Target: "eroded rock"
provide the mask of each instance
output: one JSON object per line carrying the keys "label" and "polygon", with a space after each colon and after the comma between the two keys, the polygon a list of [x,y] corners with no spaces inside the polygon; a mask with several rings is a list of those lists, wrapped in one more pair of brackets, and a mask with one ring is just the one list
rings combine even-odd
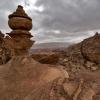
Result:
{"label": "eroded rock", "polygon": [[13,49],[14,53],[14,55],[24,55],[28,53],[28,51],[33,44],[35,42],[29,39],[32,37],[33,37],[29,31],[32,29],[32,20],[25,12],[22,6],[20,5],[19,5],[15,12],[9,15],[9,19],[8,24],[11,29],[12,29],[14,30],[9,33],[6,33],[11,37],[10,41],[12,42],[8,42],[11,49]]}
{"label": "eroded rock", "polygon": [[100,34],[96,33],[94,36],[84,40],[82,43],[81,50],[82,54],[85,58],[86,59],[90,61],[95,63],[99,63],[100,65]]}

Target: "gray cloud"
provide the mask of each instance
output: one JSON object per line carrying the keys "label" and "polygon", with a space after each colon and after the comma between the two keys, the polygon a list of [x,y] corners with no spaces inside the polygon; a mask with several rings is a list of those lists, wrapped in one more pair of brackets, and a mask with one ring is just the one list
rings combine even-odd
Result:
{"label": "gray cloud", "polygon": [[[100,28],[100,0],[36,0],[38,1],[34,4],[33,4],[29,2],[28,1],[32,1],[31,0],[27,0],[27,2],[28,4],[29,5],[25,6],[26,8],[28,7],[31,9],[26,9],[26,12],[32,17],[33,21],[33,26],[34,26],[32,31],[33,35],[35,35],[35,38],[37,42],[41,42],[60,41],[64,41],[68,42],[73,40],[74,41],[78,41],[83,39],[91,35],[93,35],[93,32],[91,31],[99,30]],[[0,29],[3,30],[9,31],[9,29],[7,25],[8,15],[11,12],[13,12],[18,4],[23,4],[24,6],[24,0],[11,0],[9,3],[9,0],[4,0],[6,1],[1,1],[0,6]],[[40,8],[42,7],[43,9],[41,10]],[[35,32],[36,34],[34,34]],[[32,7],[33,6],[35,7]]]}
{"label": "gray cloud", "polygon": [[37,5],[37,6],[44,5],[45,10],[41,13],[38,13],[41,15],[42,14],[44,17],[42,21],[41,26],[44,26],[44,28],[49,29],[50,29],[59,30],[57,29],[64,30],[70,32],[81,31],[95,29],[100,27],[99,20],[100,22],[100,2],[97,0],[90,0],[92,1],[88,0],[38,0]]}
{"label": "gray cloud", "polygon": [[14,11],[16,9],[17,5],[21,3],[21,1],[19,0],[14,1],[16,0],[9,0],[11,1],[7,0],[3,0],[1,1],[0,2],[0,30],[2,30],[4,32],[9,32],[10,30],[10,28],[8,26],[8,15]]}

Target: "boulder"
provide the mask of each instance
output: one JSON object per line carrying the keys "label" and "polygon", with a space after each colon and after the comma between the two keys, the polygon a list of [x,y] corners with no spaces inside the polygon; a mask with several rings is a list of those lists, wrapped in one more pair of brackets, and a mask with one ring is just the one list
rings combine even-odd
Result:
{"label": "boulder", "polygon": [[85,39],[82,43],[81,47],[81,51],[84,58],[90,61],[95,63],[100,64],[100,34],[95,34],[95,36]]}

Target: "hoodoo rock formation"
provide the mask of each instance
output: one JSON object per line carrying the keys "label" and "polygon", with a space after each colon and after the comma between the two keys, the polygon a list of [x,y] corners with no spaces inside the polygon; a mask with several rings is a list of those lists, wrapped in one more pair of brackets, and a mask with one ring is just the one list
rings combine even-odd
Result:
{"label": "hoodoo rock formation", "polygon": [[[53,87],[52,85],[54,81],[59,80],[58,84],[59,83],[61,83],[64,79],[69,77],[67,72],[60,68],[58,69],[57,67],[59,66],[56,66],[41,64],[32,59],[28,54],[28,50],[32,45],[33,43],[34,42],[29,39],[33,36],[28,32],[32,27],[32,20],[24,11],[22,6],[18,6],[17,10],[13,14],[9,15],[9,21],[8,23],[9,25],[13,31],[7,34],[11,37],[6,37],[5,42],[5,46],[12,50],[13,51],[14,51],[13,55],[14,54],[9,62],[5,64],[0,66],[0,100],[27,100],[25,99],[31,100],[31,98],[35,99],[36,100],[47,100],[51,97],[49,95],[53,93],[46,92],[51,88],[53,89]],[[61,93],[59,98],[56,96],[60,94],[55,92],[57,91],[52,92],[56,94],[57,95],[53,95],[53,98],[57,97],[56,98],[58,99],[50,99],[53,100],[57,100],[63,96]],[[31,93],[34,91],[37,91],[35,95]],[[43,86],[44,88],[43,90],[39,92],[39,89],[42,89]],[[32,94],[32,97],[30,97],[30,94]],[[62,90],[64,89],[62,88],[61,88]],[[43,95],[46,94],[45,96]],[[48,85],[48,89],[47,87]]]}
{"label": "hoodoo rock formation", "polygon": [[17,9],[14,13],[9,15],[9,19],[8,23],[9,27],[14,31],[12,31],[9,33],[8,34],[11,38],[12,43],[11,47],[14,51],[14,55],[21,55],[26,54],[28,53],[28,49],[32,46],[34,41],[30,40],[30,39],[32,36],[30,32],[29,32],[32,28],[32,19],[27,15],[23,9],[23,7],[19,5]]}

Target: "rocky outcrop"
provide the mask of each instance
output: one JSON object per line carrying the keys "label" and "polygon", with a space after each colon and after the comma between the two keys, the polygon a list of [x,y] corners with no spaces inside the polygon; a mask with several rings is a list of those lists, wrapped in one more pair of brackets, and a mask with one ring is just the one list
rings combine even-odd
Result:
{"label": "rocky outcrop", "polygon": [[95,63],[99,63],[100,65],[100,34],[96,33],[93,37],[88,38],[83,41],[81,47],[81,51],[84,58],[90,61]]}
{"label": "rocky outcrop", "polygon": [[[35,61],[30,57],[24,56],[15,56],[17,57],[13,57],[6,65],[0,66],[0,99],[3,100],[23,100],[27,98],[29,99],[27,100],[31,100],[32,99],[27,97],[32,94],[32,97],[36,98],[34,99],[37,100],[44,100],[41,96],[45,94],[44,93],[48,94],[46,96],[50,95],[48,93],[50,86],[52,86],[54,80],[58,80],[59,79],[64,80],[62,79],[67,78],[69,77],[67,71],[66,73],[63,69],[59,69],[55,67],[57,66],[49,65],[44,65],[39,63]],[[35,92],[33,95],[32,93],[35,91]],[[57,99],[53,99],[51,100],[55,100]],[[46,100],[48,100],[47,98]]]}
{"label": "rocky outcrop", "polygon": [[32,29],[32,19],[27,15],[23,9],[23,7],[19,5],[15,12],[14,13],[9,15],[9,19],[8,23],[9,27],[14,31],[9,32],[11,33],[7,33],[11,38],[11,39],[7,41],[12,41],[7,43],[10,43],[8,47],[11,49],[13,49],[14,53],[14,55],[22,55],[27,54],[29,49],[33,44],[34,41],[30,40],[31,37],[33,37],[29,31]]}
{"label": "rocky outcrop", "polygon": [[17,9],[14,13],[9,15],[9,19],[8,23],[9,27],[14,31],[10,31],[12,32],[6,34],[10,35],[5,37],[4,36],[0,31],[0,64],[4,64],[8,62],[11,58],[12,56],[17,55],[21,55],[28,54],[28,51],[33,44],[34,41],[30,40],[30,39],[32,36],[30,32],[29,32],[32,28],[32,19],[27,15],[23,9],[23,7],[19,5]]}
{"label": "rocky outcrop", "polygon": [[[96,76],[95,77],[96,73],[92,73],[90,74],[81,72],[80,76],[69,77],[68,73],[64,70],[63,71],[62,66],[58,66],[60,67],[53,65],[41,64],[35,61],[30,57],[26,56],[15,56],[17,57],[13,57],[6,65],[0,66],[0,99],[3,100],[17,100],[15,99],[22,100],[63,100],[86,100],[88,97],[88,100],[95,100],[94,97],[96,98],[100,90],[99,84],[100,76]],[[98,71],[99,74],[98,75],[100,74]],[[95,79],[95,83],[94,81]]]}
{"label": "rocky outcrop", "polygon": [[[22,6],[18,6],[17,11],[12,14],[9,17],[9,25],[13,30],[12,32],[8,33],[9,36],[4,39],[6,44],[4,45],[7,47],[13,51],[14,51],[14,54],[11,59],[8,63],[0,66],[0,99],[3,100],[25,100],[28,95],[32,93],[31,92],[41,88],[44,86],[49,86],[46,84],[53,84],[51,83],[55,80],[61,79],[62,80],[69,77],[67,72],[62,69],[54,68],[57,66],[45,65],[41,64],[35,61],[30,57],[24,55],[28,55],[28,54],[27,50],[31,47],[32,43],[33,42],[29,39],[32,37],[30,33],[28,31],[31,29],[32,25],[31,19],[24,11]],[[41,94],[40,96],[43,95],[43,91],[39,92],[38,90],[36,94],[37,95]],[[34,94],[35,99],[37,99],[37,98]],[[30,24],[29,26],[25,24]],[[41,96],[40,99],[41,100],[42,100]],[[44,93],[46,93],[45,90]],[[48,92],[47,94],[49,95]],[[10,35],[10,39],[9,37]]]}
{"label": "rocky outcrop", "polygon": [[5,44],[5,40],[4,35],[1,31],[0,34],[0,65],[7,63],[11,58],[11,53],[10,49],[6,48]]}

